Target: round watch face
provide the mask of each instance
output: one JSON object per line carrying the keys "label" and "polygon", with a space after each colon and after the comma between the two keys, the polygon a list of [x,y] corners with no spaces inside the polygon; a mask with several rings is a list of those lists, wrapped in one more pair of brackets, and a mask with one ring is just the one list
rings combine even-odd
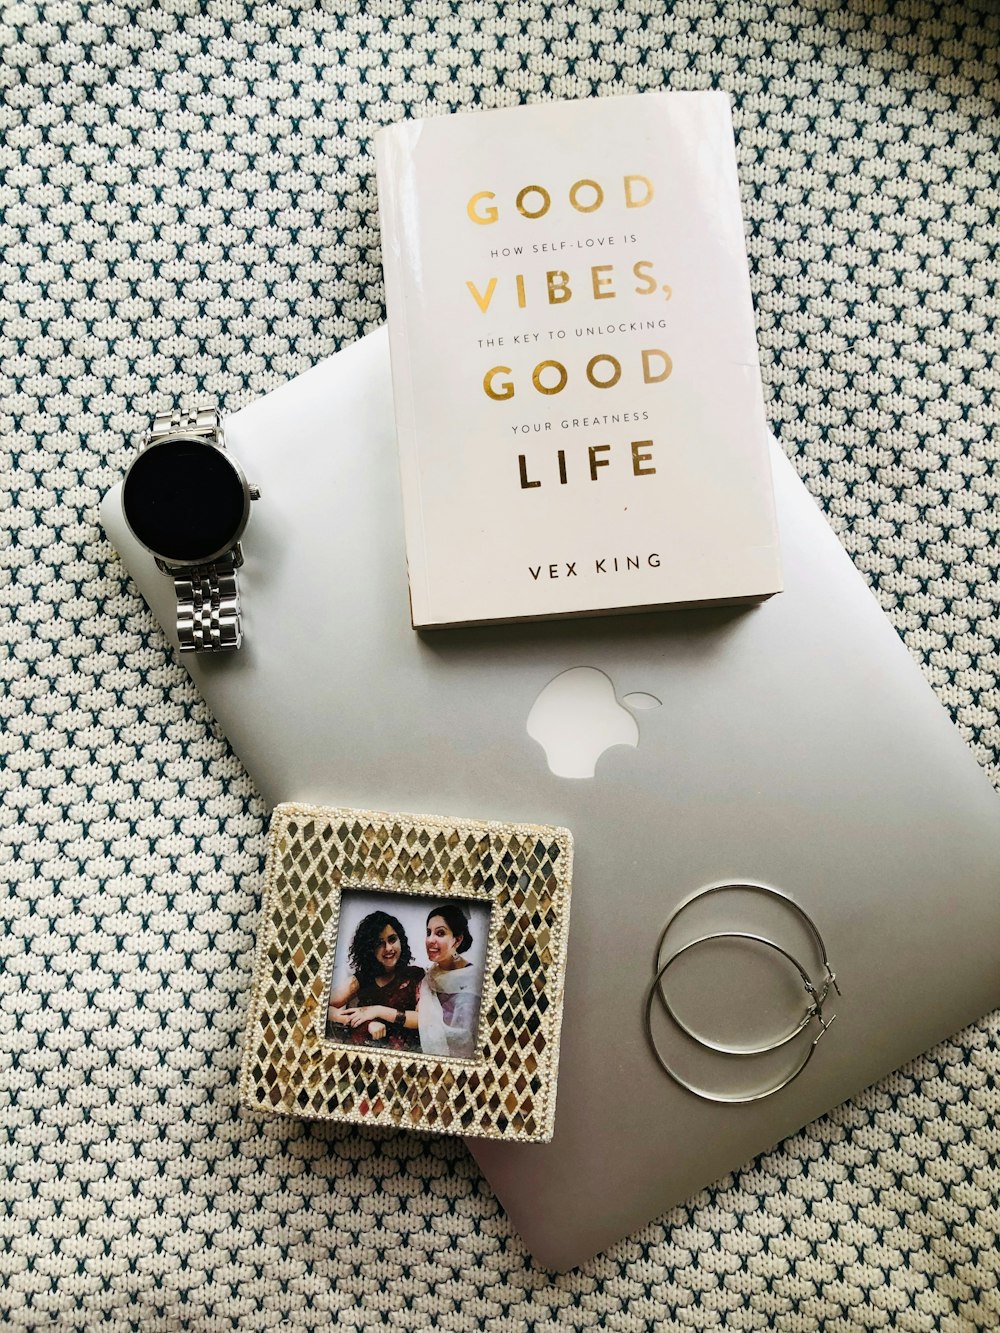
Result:
{"label": "round watch face", "polygon": [[167,562],[195,563],[217,557],[234,544],[245,526],[249,497],[238,470],[221,450],[200,440],[174,440],[147,447],[133,462],[125,478],[122,500],[126,520],[137,540]]}

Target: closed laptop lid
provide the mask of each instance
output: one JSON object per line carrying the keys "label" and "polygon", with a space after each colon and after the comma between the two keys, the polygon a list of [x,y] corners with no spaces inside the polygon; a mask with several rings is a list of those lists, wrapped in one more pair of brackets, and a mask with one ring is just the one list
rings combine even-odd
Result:
{"label": "closed laptop lid", "polygon": [[[228,444],[262,494],[244,538],[244,646],[236,655],[182,659],[269,805],[286,800],[566,825],[575,833],[574,886],[555,1135],[550,1145],[468,1141],[528,1249],[551,1268],[574,1266],[999,1003],[1000,985],[991,947],[1000,930],[1000,807],[993,789],[778,446],[772,456],[787,589],[765,605],[415,633],[410,627],[386,335],[381,329],[228,419]],[[659,933],[679,904],[706,886],[729,881],[766,883],[795,900],[817,924],[843,992],[824,1012],[838,1014],[801,1075],[779,1093],[748,1105],[720,1105],[697,1098],[666,1077],[648,1043],[644,1017]],[[677,992],[689,1018],[747,1045],[787,1023],[804,1001],[796,976],[732,939],[710,943]],[[820,964],[798,918],[750,894],[718,895],[692,912],[687,935],[767,932],[815,970]],[[779,1079],[805,1049],[794,1040],[765,1058],[708,1058],[680,1047],[656,1006],[655,1035],[695,1078],[746,1091]],[[172,588],[124,526],[118,486],[104,499],[104,525],[138,586],[174,643]],[[593,777],[559,776],[592,765]]]}

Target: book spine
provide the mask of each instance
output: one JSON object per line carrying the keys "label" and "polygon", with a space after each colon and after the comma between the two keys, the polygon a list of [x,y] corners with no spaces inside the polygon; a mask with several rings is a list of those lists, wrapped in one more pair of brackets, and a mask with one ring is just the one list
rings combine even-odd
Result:
{"label": "book spine", "polygon": [[406,205],[415,206],[415,198],[409,198],[408,179],[413,167],[409,134],[410,124],[385,128],[375,136],[375,157],[394,403],[412,623],[415,628],[426,622],[427,594],[423,505],[415,413],[414,382],[409,351],[411,338],[420,336],[420,329],[411,327],[411,310],[408,298],[409,276],[404,256]]}

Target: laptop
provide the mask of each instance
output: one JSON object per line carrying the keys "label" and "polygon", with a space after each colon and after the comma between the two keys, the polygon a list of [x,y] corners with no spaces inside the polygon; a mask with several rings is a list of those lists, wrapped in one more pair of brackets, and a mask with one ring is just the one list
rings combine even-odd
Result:
{"label": "laptop", "polygon": [[[1000,800],[802,483],[775,444],[772,460],[787,590],[761,605],[414,633],[410,627],[386,331],[380,329],[228,419],[228,444],[261,492],[243,546],[244,647],[235,655],[182,659],[268,804],[287,800],[564,825],[575,834],[573,899],[554,1140],[545,1145],[467,1141],[517,1231],[540,1264],[562,1271],[581,1263],[1000,1003],[993,943],[1000,935]],[[815,921],[842,992],[824,1007],[829,1024],[802,1073],[776,1094],[729,1106],[692,1095],[663,1071],[680,1061],[691,1080],[749,1096],[782,1078],[810,1036],[753,1059],[682,1048],[656,1008],[649,1034],[644,1020],[661,931],[678,906],[707,885],[762,883],[789,897]],[[762,933],[802,960],[811,948],[798,914],[767,895],[735,891],[701,900],[676,923],[688,941],[728,933],[688,952],[706,954],[680,981],[676,999],[690,1018],[747,1045],[776,1030],[803,1000],[800,986],[734,936]],[[116,486],[102,504],[105,529],[174,644],[172,587],[127,532]]]}

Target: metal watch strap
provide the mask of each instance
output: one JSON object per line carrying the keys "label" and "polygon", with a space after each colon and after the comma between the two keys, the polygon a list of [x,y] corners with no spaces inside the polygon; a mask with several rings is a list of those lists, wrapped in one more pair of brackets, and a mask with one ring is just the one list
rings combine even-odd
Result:
{"label": "metal watch strap", "polygon": [[208,565],[173,573],[177,607],[176,627],[181,652],[203,652],[239,649],[242,639],[239,596],[236,571],[238,561],[229,557]]}
{"label": "metal watch strap", "polygon": [[[173,578],[177,605],[176,625],[181,653],[236,650],[242,643],[240,603],[236,571],[242,560],[238,545],[235,551],[210,564],[181,569],[160,565]],[[213,407],[201,407],[189,412],[176,408],[156,416],[148,442],[154,443],[173,436],[210,438],[217,447],[224,448],[219,411]]]}
{"label": "metal watch strap", "polygon": [[223,448],[220,414],[216,408],[207,406],[187,411],[177,408],[159,414],[155,417],[150,437],[150,443],[158,442],[163,438],[176,435],[189,436],[216,436],[214,443]]}

